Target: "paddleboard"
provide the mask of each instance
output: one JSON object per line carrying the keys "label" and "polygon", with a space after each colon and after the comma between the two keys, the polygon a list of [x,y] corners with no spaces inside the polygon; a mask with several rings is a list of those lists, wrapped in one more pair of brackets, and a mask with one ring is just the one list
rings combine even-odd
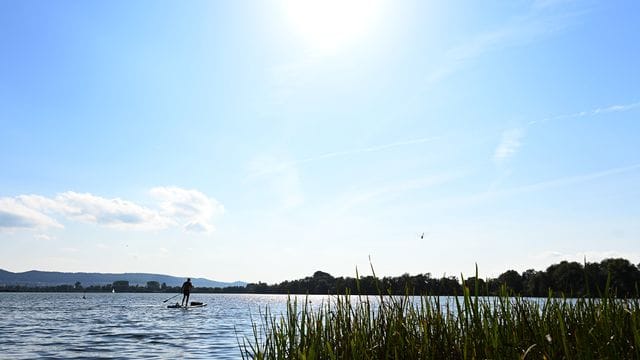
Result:
{"label": "paddleboard", "polygon": [[177,304],[169,305],[168,304],[167,308],[179,308],[183,309],[194,308],[198,308],[207,306],[207,304],[205,303],[190,305],[188,307],[175,303]]}

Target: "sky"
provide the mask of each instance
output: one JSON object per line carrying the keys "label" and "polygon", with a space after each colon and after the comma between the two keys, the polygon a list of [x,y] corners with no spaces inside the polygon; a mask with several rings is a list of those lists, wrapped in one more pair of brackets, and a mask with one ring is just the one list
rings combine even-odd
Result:
{"label": "sky", "polygon": [[207,278],[220,281],[277,282],[309,276],[319,269],[339,277],[371,274],[370,262],[379,276],[431,273],[435,277],[474,273],[476,263],[481,277],[494,277],[507,270],[543,269],[564,260],[584,262],[619,256],[640,264],[640,2],[634,1],[337,1],[55,1],[0,1],[0,268],[11,271],[144,272]]}

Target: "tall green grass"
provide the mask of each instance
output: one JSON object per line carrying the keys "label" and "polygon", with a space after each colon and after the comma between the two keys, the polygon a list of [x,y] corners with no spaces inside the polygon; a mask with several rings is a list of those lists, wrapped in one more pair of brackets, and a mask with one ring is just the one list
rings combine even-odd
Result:
{"label": "tall green grass", "polygon": [[242,339],[240,345],[243,359],[498,359],[640,359],[640,303],[638,299],[591,298],[571,299],[531,299],[509,296],[505,288],[499,297],[479,297],[477,286],[473,294],[466,287],[463,296],[449,298],[435,297],[389,296],[365,297],[345,295],[331,297],[320,306],[312,307],[308,300],[289,299],[285,314],[274,316],[267,310],[258,323],[254,323],[254,335],[252,339]]}

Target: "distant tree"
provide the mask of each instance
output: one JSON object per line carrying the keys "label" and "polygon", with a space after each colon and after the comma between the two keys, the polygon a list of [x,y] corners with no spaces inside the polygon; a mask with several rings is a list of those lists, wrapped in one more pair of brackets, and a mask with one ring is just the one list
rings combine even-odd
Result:
{"label": "distant tree", "polygon": [[583,267],[580,263],[563,261],[561,263],[552,265],[547,269],[547,273],[550,278],[553,289],[561,292],[568,296],[581,296],[584,292],[584,274]]}
{"label": "distant tree", "polygon": [[536,271],[531,269],[523,272],[523,281],[525,289],[525,293],[529,296],[545,297],[548,296],[549,292],[552,288],[550,277],[547,272],[543,271]]}
{"label": "distant tree", "polygon": [[438,281],[437,292],[433,295],[462,295],[462,286],[455,277],[443,277]]}
{"label": "distant tree", "polygon": [[117,291],[124,291],[129,290],[129,281],[125,280],[119,280],[113,282],[112,287]]}
{"label": "distant tree", "polygon": [[76,281],[74,287],[77,290],[81,290],[82,288],[81,282],[80,281]]}
{"label": "distant tree", "polygon": [[497,280],[500,284],[504,284],[508,288],[512,290],[517,294],[521,293],[523,289],[523,282],[522,277],[519,273],[514,270],[508,270],[500,275]]}
{"label": "distant tree", "polygon": [[485,280],[484,280],[480,278],[473,277],[471,277],[465,280],[465,286],[469,289],[470,293],[470,294],[475,295],[476,293],[476,288],[478,292],[478,295],[486,295],[487,293],[487,288]]}
{"label": "distant tree", "polygon": [[585,291],[585,295],[595,296],[599,296],[605,288],[607,279],[607,270],[602,267],[599,263],[585,263],[584,267],[585,281],[586,287]]}
{"label": "distant tree", "polygon": [[312,279],[309,280],[310,284],[309,293],[316,294],[326,294],[335,292],[335,278],[328,273],[320,271],[316,271],[313,275]]}
{"label": "distant tree", "polygon": [[611,289],[619,296],[634,296],[636,284],[640,281],[640,274],[637,267],[625,259],[619,258],[613,259],[606,259],[600,262],[601,267],[607,271],[611,278]]}
{"label": "distant tree", "polygon": [[487,279],[486,282],[487,291],[489,295],[498,295],[501,293],[501,289],[502,283],[497,279]]}
{"label": "distant tree", "polygon": [[536,291],[534,279],[536,275],[537,271],[533,269],[528,269],[522,273],[523,294],[527,296],[534,296],[536,295]]}
{"label": "distant tree", "polygon": [[255,283],[250,283],[246,285],[246,288],[249,293],[256,293],[260,294],[267,293],[269,292],[269,288],[267,284],[266,283],[258,282],[257,284]]}
{"label": "distant tree", "polygon": [[146,284],[147,289],[151,290],[152,291],[156,291],[160,289],[160,283],[157,281],[148,281]]}

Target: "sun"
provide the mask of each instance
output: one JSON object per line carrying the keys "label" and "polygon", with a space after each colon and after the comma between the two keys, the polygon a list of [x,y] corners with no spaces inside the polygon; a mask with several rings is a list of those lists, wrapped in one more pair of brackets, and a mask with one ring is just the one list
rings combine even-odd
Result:
{"label": "sun", "polygon": [[296,35],[300,37],[306,45],[312,52],[325,55],[333,54],[361,39],[369,34],[381,12],[381,1],[368,0],[284,0],[283,5],[285,14]]}

